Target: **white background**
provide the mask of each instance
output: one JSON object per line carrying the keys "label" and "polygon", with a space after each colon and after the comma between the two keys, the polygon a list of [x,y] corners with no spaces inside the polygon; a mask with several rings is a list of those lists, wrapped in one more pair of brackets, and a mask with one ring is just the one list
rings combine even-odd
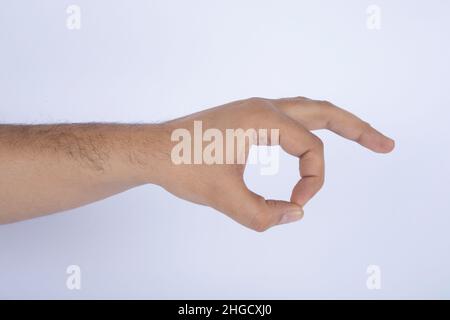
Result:
{"label": "white background", "polygon": [[[325,187],[307,207],[303,221],[259,234],[242,227],[218,212],[177,199],[156,186],[144,186],[94,204],[68,212],[11,225],[0,226],[0,298],[450,298],[450,248],[449,151],[450,1],[443,1],[263,1],[34,1],[0,0],[0,121],[25,123],[102,121],[141,122],[162,121],[233,100],[254,96],[277,97],[300,95],[329,100],[355,113],[394,138],[397,144],[395,152],[388,155],[377,155],[327,132],[319,132],[326,145],[327,177]],[[287,199],[298,176],[296,159],[283,153],[279,175],[262,177],[255,168],[245,174],[249,185],[266,196]],[[82,290],[66,289],[66,267],[73,264],[81,266]],[[75,3],[81,7],[81,30],[68,30],[66,7]],[[373,264],[381,266],[381,290],[368,290],[366,268]],[[368,30],[366,8],[372,4],[381,7],[381,30]]]}

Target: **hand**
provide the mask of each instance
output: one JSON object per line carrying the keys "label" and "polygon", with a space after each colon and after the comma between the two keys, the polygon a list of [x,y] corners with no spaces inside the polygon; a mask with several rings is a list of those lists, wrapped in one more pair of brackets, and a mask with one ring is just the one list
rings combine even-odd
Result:
{"label": "hand", "polygon": [[[275,225],[291,222],[301,219],[303,215],[303,206],[317,193],[324,183],[324,158],[322,141],[309,130],[328,129],[373,151],[381,153],[390,152],[394,147],[394,141],[388,138],[354,115],[325,101],[316,101],[301,97],[296,98],[272,99],[255,98],[234,102],[197,113],[163,124],[165,135],[163,141],[167,141],[164,148],[166,154],[172,154],[177,142],[170,141],[170,137],[176,130],[185,129],[194,137],[194,121],[201,121],[203,132],[208,129],[217,129],[225,135],[227,129],[254,129],[279,130],[279,143],[284,151],[299,158],[301,179],[292,190],[290,201],[267,200],[248,189],[243,180],[245,164],[237,161],[239,153],[235,151],[234,164],[176,164],[167,159],[160,166],[161,170],[153,180],[178,197],[194,202],[212,207],[224,213],[236,221],[256,231],[263,231]],[[258,138],[246,140],[244,158],[248,156],[249,145],[258,143]],[[268,139],[267,144],[278,143]],[[225,147],[223,153],[231,151]]]}
{"label": "hand", "polygon": [[[351,114],[328,103],[301,98],[280,99],[276,100],[254,98],[231,103],[159,125],[94,123],[76,124],[0,125],[0,224],[15,222],[78,207],[146,183],[156,183],[181,198],[215,208],[248,227],[262,232],[273,225],[299,220],[303,214],[303,207],[320,188],[324,180],[323,143],[308,130],[327,128],[376,152],[389,152],[394,148],[394,142]],[[299,158],[301,179],[293,189],[290,202],[264,199],[251,191],[244,184],[243,175],[250,145],[255,144],[279,144],[287,152]],[[219,143],[231,131],[232,142],[236,133],[245,137],[237,140],[236,147],[225,139],[224,144],[218,147]],[[193,137],[193,141],[180,139],[184,136]],[[198,143],[198,124],[202,127]],[[204,149],[202,140],[209,140]]]}

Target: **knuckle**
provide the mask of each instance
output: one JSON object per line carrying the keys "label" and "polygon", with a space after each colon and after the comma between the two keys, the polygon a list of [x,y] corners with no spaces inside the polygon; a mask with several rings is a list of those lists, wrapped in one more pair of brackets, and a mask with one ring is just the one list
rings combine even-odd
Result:
{"label": "knuckle", "polygon": [[330,101],[326,100],[320,100],[319,103],[320,104],[324,107],[329,108],[333,106],[333,105]]}
{"label": "knuckle", "polygon": [[364,136],[364,134],[370,131],[372,127],[371,126],[368,122],[362,121],[361,122],[358,135],[356,136],[354,140],[360,143]]}
{"label": "knuckle", "polygon": [[363,130],[367,130],[371,128],[372,128],[370,124],[368,122],[364,121],[363,120],[361,125]]}
{"label": "knuckle", "polygon": [[273,118],[277,113],[276,109],[271,101],[267,99],[259,98],[251,98],[247,100],[248,102],[245,109],[247,113],[247,119],[251,118],[258,122],[264,122],[268,120]]}
{"label": "knuckle", "polygon": [[249,103],[253,103],[257,104],[266,102],[267,100],[267,99],[260,97],[251,97],[245,100]]}
{"label": "knuckle", "polygon": [[262,214],[255,214],[250,224],[250,228],[255,231],[259,232],[263,232],[269,229],[271,226],[272,225],[270,220],[266,215]]}
{"label": "knuckle", "polygon": [[324,144],[322,140],[318,137],[317,136],[313,136],[313,143],[315,147],[316,148],[320,150],[323,150],[324,148]]}
{"label": "knuckle", "polygon": [[301,96],[297,96],[293,97],[289,97],[277,99],[280,101],[285,102],[291,102],[296,103],[301,102],[308,101],[308,98]]}
{"label": "knuckle", "polygon": [[324,186],[325,180],[325,179],[324,175],[320,176],[318,178],[318,189],[320,189]]}
{"label": "knuckle", "polygon": [[325,100],[321,100],[323,101],[319,101],[319,104],[323,111],[326,112],[331,113],[336,111],[337,109],[337,108],[332,102]]}
{"label": "knuckle", "polygon": [[270,226],[268,225],[256,225],[258,226],[253,226],[252,229],[253,230],[260,233],[264,232],[268,230]]}

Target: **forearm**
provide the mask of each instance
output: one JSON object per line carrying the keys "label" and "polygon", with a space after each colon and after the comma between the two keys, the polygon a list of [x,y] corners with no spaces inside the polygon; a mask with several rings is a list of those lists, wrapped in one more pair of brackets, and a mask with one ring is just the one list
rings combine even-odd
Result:
{"label": "forearm", "polygon": [[7,223],[30,218],[76,207],[101,199],[145,183],[157,183],[160,166],[168,156],[159,146],[163,138],[162,127],[157,125],[91,124],[64,124],[60,125],[0,125],[0,223]]}

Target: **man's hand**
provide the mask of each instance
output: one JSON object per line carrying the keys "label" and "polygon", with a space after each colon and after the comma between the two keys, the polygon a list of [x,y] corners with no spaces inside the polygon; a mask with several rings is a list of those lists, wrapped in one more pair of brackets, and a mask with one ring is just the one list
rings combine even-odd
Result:
{"label": "man's hand", "polygon": [[[4,223],[11,222],[76,207],[146,183],[156,183],[180,198],[212,207],[226,214],[238,222],[254,230],[263,231],[274,225],[296,221],[303,216],[303,207],[323,185],[324,175],[323,142],[309,130],[328,129],[348,139],[355,141],[376,152],[386,153],[394,149],[394,142],[355,116],[327,102],[298,97],[277,100],[254,98],[231,103],[158,125],[83,124],[61,125],[23,126],[6,125],[0,126],[0,220]],[[301,179],[293,189],[290,201],[267,200],[249,190],[245,185],[243,175],[250,144],[280,144],[283,150],[299,158]],[[201,123],[203,132],[212,129],[226,137],[227,130],[234,129],[253,130],[258,133],[262,130],[278,130],[279,136],[275,141],[269,136],[263,141],[257,136],[249,136],[243,149],[239,149],[239,144],[231,149],[225,144],[223,151],[224,160],[210,164],[195,160],[190,164],[176,162],[173,158],[177,130],[188,132],[195,138],[195,123]],[[194,149],[195,141],[191,141]]]}
{"label": "man's hand", "polygon": [[[238,222],[257,231],[263,231],[274,225],[291,222],[301,219],[303,215],[303,207],[324,184],[324,158],[322,141],[309,130],[328,129],[348,139],[355,141],[376,152],[386,153],[394,149],[394,142],[374,129],[367,123],[346,111],[324,101],[316,101],[301,97],[274,100],[259,98],[253,98],[235,102],[200,112],[187,117],[168,122],[165,126],[170,133],[179,128],[184,128],[192,132],[194,121],[201,121],[203,131],[212,128],[218,129],[225,134],[226,129],[256,129],[279,130],[279,143],[284,151],[300,159],[300,179],[293,189],[290,201],[266,200],[248,189],[243,181],[244,164],[180,165],[171,164],[162,174],[160,184],[167,190],[184,199],[212,207],[226,214]],[[249,148],[247,143],[245,150],[247,156]],[[268,141],[268,145],[275,142]],[[224,147],[224,154],[228,151]]]}

